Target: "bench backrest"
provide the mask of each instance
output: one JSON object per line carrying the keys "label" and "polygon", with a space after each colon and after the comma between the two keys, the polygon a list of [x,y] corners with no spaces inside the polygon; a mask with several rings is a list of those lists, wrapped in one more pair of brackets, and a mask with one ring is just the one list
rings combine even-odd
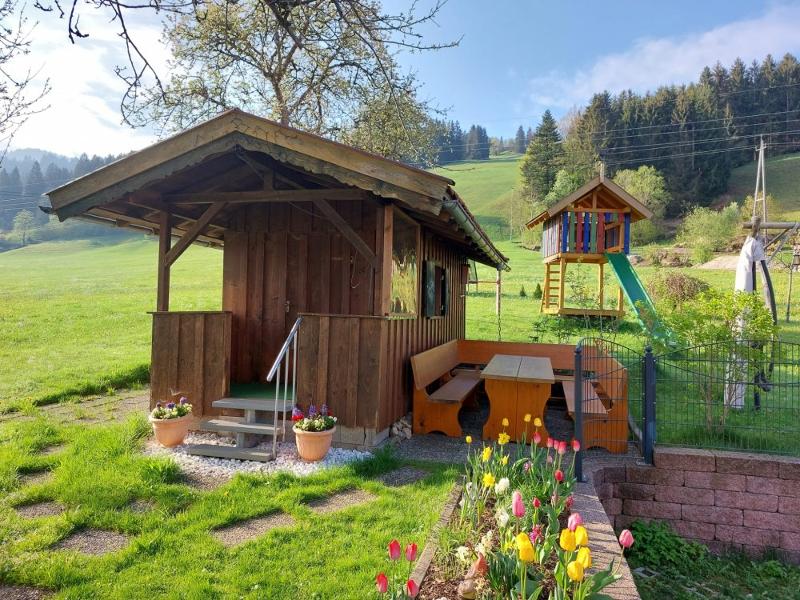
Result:
{"label": "bench backrest", "polygon": [[459,365],[458,344],[456,339],[410,357],[414,378],[415,388],[422,390]]}
{"label": "bench backrest", "polygon": [[595,346],[587,345],[584,349],[584,367],[594,371],[596,380],[612,403],[627,402],[628,378],[627,369],[616,359]]}
{"label": "bench backrest", "polygon": [[575,346],[563,344],[539,344],[474,340],[458,340],[458,357],[461,363],[470,364],[488,364],[494,355],[499,354],[539,357],[549,357],[553,369],[570,370],[574,369],[574,356]]}

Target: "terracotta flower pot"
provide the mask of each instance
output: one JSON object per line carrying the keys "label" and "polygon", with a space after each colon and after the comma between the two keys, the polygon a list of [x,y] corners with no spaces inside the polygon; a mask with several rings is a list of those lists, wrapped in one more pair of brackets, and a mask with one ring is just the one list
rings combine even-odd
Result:
{"label": "terracotta flower pot", "polygon": [[191,419],[191,414],[186,416],[169,419],[155,419],[151,417],[149,419],[153,427],[156,439],[161,446],[170,447],[174,447],[181,444],[187,436]]}
{"label": "terracotta flower pot", "polygon": [[332,440],[336,427],[331,428],[333,429],[319,432],[313,431],[304,431],[293,428],[295,436],[296,446],[301,459],[311,462],[318,461],[324,458],[331,446]]}

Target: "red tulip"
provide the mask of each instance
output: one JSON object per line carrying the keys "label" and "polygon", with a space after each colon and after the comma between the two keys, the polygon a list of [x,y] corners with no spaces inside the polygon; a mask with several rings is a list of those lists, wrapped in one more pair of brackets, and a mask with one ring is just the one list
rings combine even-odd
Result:
{"label": "red tulip", "polygon": [[406,546],[405,552],[405,556],[408,561],[412,562],[416,559],[417,553],[418,548],[416,543],[411,543]]}
{"label": "red tulip", "polygon": [[382,572],[376,576],[376,585],[377,591],[381,594],[387,593],[388,588],[388,579],[386,575]]}
{"label": "red tulip", "polygon": [[564,455],[566,453],[567,449],[567,445],[566,441],[560,441],[559,444],[558,448],[558,452],[560,455]]}
{"label": "red tulip", "polygon": [[580,449],[581,445],[580,446],[580,441],[576,439],[572,439],[572,450],[577,453]]}
{"label": "red tulip", "polygon": [[541,436],[538,431],[534,433],[533,439],[534,443],[538,445],[539,444],[541,443]]}
{"label": "red tulip", "polygon": [[554,447],[554,441],[552,438],[548,438],[547,442],[546,443],[548,449]]}
{"label": "red tulip", "polygon": [[632,534],[629,530],[625,529],[620,533],[619,542],[621,546],[625,549],[629,548],[634,544],[634,539]]}
{"label": "red tulip", "polygon": [[388,548],[389,558],[393,561],[399,560],[401,553],[401,549],[400,544],[395,538],[389,543]]}
{"label": "red tulip", "polygon": [[563,481],[564,477],[564,476],[563,472],[559,469],[557,469],[554,474],[555,478],[559,483]]}
{"label": "red tulip", "polygon": [[541,507],[541,502],[538,497],[534,497],[533,502],[533,507],[537,509]]}
{"label": "red tulip", "polygon": [[411,598],[415,598],[419,592],[419,587],[417,583],[412,579],[408,579],[406,586],[406,591],[407,595]]}

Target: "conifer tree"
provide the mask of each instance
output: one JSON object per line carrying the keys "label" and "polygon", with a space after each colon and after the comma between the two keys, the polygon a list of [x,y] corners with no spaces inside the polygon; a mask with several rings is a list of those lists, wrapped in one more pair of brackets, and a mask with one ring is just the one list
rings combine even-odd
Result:
{"label": "conifer tree", "polygon": [[544,113],[541,122],[535,131],[531,142],[521,163],[521,173],[523,189],[532,201],[542,201],[555,183],[557,174],[564,164],[564,150],[556,122],[549,110]]}
{"label": "conifer tree", "polygon": [[527,147],[525,131],[520,124],[516,133],[515,140],[515,149],[514,151],[521,154],[524,153]]}

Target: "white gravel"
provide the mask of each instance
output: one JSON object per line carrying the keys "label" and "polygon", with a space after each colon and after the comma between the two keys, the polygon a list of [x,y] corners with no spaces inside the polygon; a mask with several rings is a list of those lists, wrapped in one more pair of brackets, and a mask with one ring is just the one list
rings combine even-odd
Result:
{"label": "white gravel", "polygon": [[[365,459],[371,456],[370,452],[340,448],[331,448],[323,460],[316,462],[305,462],[300,459],[294,443],[278,443],[278,457],[271,462],[248,461],[191,455],[186,452],[186,446],[196,444],[233,445],[230,439],[206,433],[190,433],[184,444],[174,448],[164,448],[153,440],[149,441],[145,450],[145,454],[171,457],[176,461],[183,471],[189,474],[223,478],[231,478],[237,473],[262,473],[289,472],[301,477],[325,469],[339,466],[352,462]],[[271,450],[271,443],[258,444],[254,449]]]}

